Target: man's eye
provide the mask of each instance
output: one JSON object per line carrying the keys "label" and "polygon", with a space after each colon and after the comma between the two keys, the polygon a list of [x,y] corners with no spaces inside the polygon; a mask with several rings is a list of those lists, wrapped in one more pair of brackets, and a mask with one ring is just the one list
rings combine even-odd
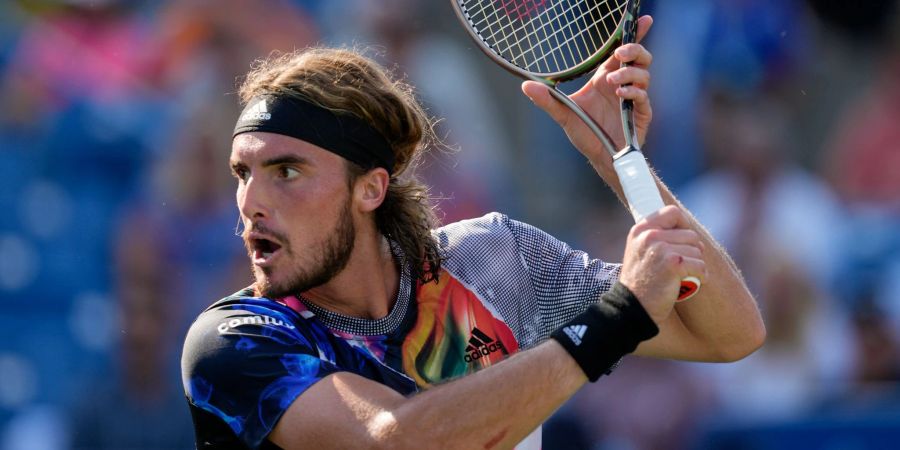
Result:
{"label": "man's eye", "polygon": [[248,170],[244,168],[234,168],[232,171],[233,176],[238,179],[245,182],[249,174]]}
{"label": "man's eye", "polygon": [[283,166],[279,168],[279,177],[286,179],[291,179],[295,178],[300,175],[300,171],[293,167],[287,166]]}

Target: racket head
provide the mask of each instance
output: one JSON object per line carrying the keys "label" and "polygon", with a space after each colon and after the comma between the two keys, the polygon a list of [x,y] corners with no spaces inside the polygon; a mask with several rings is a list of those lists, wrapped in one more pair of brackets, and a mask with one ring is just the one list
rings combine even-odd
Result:
{"label": "racket head", "polygon": [[516,75],[552,85],[578,77],[594,69],[617,47],[621,39],[629,8],[635,0],[451,0],[457,16],[477,45],[497,64]]}

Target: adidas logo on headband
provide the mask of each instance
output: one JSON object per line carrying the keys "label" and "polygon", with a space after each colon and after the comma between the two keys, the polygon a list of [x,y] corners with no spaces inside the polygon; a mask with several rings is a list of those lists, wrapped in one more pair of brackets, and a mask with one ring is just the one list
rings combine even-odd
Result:
{"label": "adidas logo on headband", "polygon": [[262,98],[255,105],[245,110],[245,111],[240,118],[239,122],[252,121],[263,121],[271,119],[272,115],[268,111],[266,99]]}

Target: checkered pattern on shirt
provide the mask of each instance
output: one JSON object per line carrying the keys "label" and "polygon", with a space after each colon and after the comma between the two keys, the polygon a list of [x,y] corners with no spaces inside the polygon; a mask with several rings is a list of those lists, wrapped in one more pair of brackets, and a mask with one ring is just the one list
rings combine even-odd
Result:
{"label": "checkered pattern on shirt", "polygon": [[[411,297],[412,281],[410,267],[403,263],[397,299],[389,314],[381,319],[371,320],[347,316],[324,309],[305,299],[300,297],[305,306],[317,316],[320,321],[330,328],[359,336],[368,336],[387,335],[397,329],[408,310],[408,305]],[[399,260],[404,260],[402,252],[398,246],[392,245],[395,255],[399,255]]]}
{"label": "checkered pattern on shirt", "polygon": [[[470,290],[475,293],[492,313],[503,320],[512,329],[521,349],[529,348],[547,339],[552,332],[599,299],[600,295],[609,290],[618,278],[620,266],[589,258],[585,252],[574,250],[568,245],[533,226],[513,220],[499,213],[492,213],[482,217],[450,224],[432,231],[446,258],[443,267]],[[396,329],[403,318],[410,300],[412,283],[409,267],[404,264],[397,301],[387,317],[374,321],[345,316],[322,309],[309,302],[303,302],[327,327],[358,335],[388,334]]]}
{"label": "checkered pattern on shirt", "polygon": [[601,294],[609,290],[618,278],[620,265],[589,258],[585,252],[574,250],[568,245],[533,226],[513,220],[502,214],[492,213],[483,217],[454,223],[436,230],[435,234],[448,257],[443,267],[476,294],[488,308],[511,328],[521,348],[528,348],[546,340],[553,331],[598,300]]}

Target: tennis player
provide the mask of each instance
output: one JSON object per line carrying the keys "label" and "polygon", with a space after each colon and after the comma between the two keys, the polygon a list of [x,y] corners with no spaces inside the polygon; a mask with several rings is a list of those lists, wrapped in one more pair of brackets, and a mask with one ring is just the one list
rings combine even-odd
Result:
{"label": "tennis player", "polygon": [[[213,304],[199,316],[186,337],[182,363],[184,387],[194,419],[198,448],[337,448],[540,448],[540,424],[583,385],[606,375],[625,354],[700,361],[736,361],[762,345],[765,332],[755,303],[730,258],[663,186],[666,208],[631,228],[622,265],[595,260],[536,228],[497,213],[436,228],[426,188],[410,174],[415,160],[432,136],[432,124],[407,87],[369,59],[348,50],[313,49],[266,60],[248,75],[239,93],[246,106],[236,123],[230,162],[238,184],[236,195],[255,284]],[[620,130],[618,98],[633,99],[641,141],[652,116],[647,94],[651,56],[640,44],[622,46],[573,98],[609,131]],[[536,83],[525,83],[523,91],[558,122],[607,183],[622,196],[608,155],[583,124]],[[682,277],[700,277],[703,288],[692,300],[674,305]],[[640,20],[639,36],[651,26],[649,16]]]}

